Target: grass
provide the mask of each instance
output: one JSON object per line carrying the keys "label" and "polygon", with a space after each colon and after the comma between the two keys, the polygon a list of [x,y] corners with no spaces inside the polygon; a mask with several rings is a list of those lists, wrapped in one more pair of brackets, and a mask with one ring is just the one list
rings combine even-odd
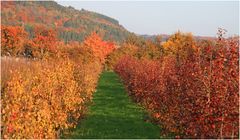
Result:
{"label": "grass", "polygon": [[147,113],[139,106],[131,101],[128,96],[124,88],[124,87],[119,78],[114,72],[103,72],[100,78],[98,85],[97,90],[93,98],[93,103],[90,107],[88,112],[85,118],[79,122],[79,125],[75,129],[71,129],[69,133],[64,135],[63,138],[75,139],[76,138],[80,139],[87,138],[89,139],[94,138],[108,139],[109,138],[115,139],[120,138],[125,138],[132,139],[130,138],[148,139],[153,138],[155,139],[160,138],[160,128],[156,125],[155,125],[148,121],[144,121],[147,115]]}

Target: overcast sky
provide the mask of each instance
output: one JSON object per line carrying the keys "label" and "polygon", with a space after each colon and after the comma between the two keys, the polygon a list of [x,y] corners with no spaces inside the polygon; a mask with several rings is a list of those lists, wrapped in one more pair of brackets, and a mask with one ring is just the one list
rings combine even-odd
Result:
{"label": "overcast sky", "polygon": [[115,19],[128,30],[135,33],[140,34],[147,34],[151,35],[158,34],[172,34],[178,30],[186,32],[191,32],[195,35],[208,36],[216,36],[217,28],[220,27],[224,28],[228,31],[228,35],[234,35],[239,34],[239,2],[237,1],[198,1],[187,1],[183,2],[175,1],[154,1],[150,2],[144,1],[82,1],[56,1],[60,4],[64,6],[71,6],[78,10],[84,9],[100,13],[106,15]]}

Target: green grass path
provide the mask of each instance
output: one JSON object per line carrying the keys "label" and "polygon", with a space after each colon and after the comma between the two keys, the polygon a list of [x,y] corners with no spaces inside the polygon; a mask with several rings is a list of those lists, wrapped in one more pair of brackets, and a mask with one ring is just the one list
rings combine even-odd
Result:
{"label": "green grass path", "polygon": [[93,104],[89,108],[88,113],[84,119],[79,122],[79,125],[68,134],[63,137],[72,139],[77,138],[81,139],[82,138],[100,138],[104,139],[111,138],[155,138],[160,138],[159,136],[160,128],[153,124],[143,120],[147,116],[145,111],[140,107],[136,104],[130,100],[124,88],[124,87],[119,78],[114,72],[103,72],[100,78],[98,85],[97,90],[93,97]]}

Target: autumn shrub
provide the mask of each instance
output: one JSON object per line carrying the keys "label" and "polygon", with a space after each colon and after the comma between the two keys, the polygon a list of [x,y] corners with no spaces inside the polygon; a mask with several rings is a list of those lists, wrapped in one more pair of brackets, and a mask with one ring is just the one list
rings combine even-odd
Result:
{"label": "autumn shrub", "polygon": [[196,49],[195,44],[196,46],[196,41],[194,39],[193,35],[190,33],[183,33],[179,31],[178,32],[170,36],[168,40],[167,41],[163,43],[163,46],[165,54],[167,54],[174,55],[178,57],[177,59],[183,59],[187,58],[187,55],[195,51]]}
{"label": "autumn shrub", "polygon": [[99,75],[102,70],[105,59],[115,48],[115,43],[104,41],[95,33],[91,34],[83,43],[77,42],[68,42],[67,44],[58,40],[56,32],[54,30],[42,27],[35,27],[33,36],[30,39],[23,28],[18,26],[1,26],[2,47],[1,54],[4,56],[12,56],[10,57],[1,57],[1,101],[2,105],[1,116],[1,130],[2,138],[16,138],[20,139],[25,138],[59,138],[63,130],[71,127],[75,127],[77,122],[87,110],[87,104],[91,101],[97,82]]}
{"label": "autumn shrub", "polygon": [[15,56],[19,55],[23,53],[24,44],[28,34],[27,33],[22,27],[18,26],[1,26],[1,55],[10,56]]}
{"label": "autumn shrub", "polygon": [[[91,52],[95,58],[99,59],[99,60],[102,64],[105,62],[105,58],[116,48],[114,42],[104,41],[97,33],[93,32],[81,43],[72,41],[73,42],[64,43],[57,39],[57,34],[56,30],[42,26],[35,26],[33,29],[33,35],[30,37],[24,29],[23,27],[19,26],[1,26],[1,56],[8,56],[23,57],[39,59],[47,59],[50,57],[56,57],[59,52],[62,48],[58,47],[60,46],[64,48],[68,47],[74,50],[78,46],[83,46],[86,48],[83,52],[87,49],[91,50]],[[75,48],[72,47],[75,46]]]}
{"label": "autumn shrub", "polygon": [[131,56],[139,59],[143,59],[158,60],[162,58],[163,54],[163,48],[161,44],[161,38],[162,37],[158,36],[153,40],[144,40],[141,38],[136,37],[132,36],[133,37],[130,37],[123,43],[111,53],[107,56],[105,64],[105,69],[108,70],[113,70],[118,61],[125,55]]}
{"label": "autumn shrub", "polygon": [[57,52],[53,58],[53,59],[57,59],[67,57],[73,61],[77,63],[80,62],[85,63],[83,64],[93,63],[95,62],[100,63],[100,61],[94,54],[91,48],[85,47],[82,43],[78,42],[70,42],[67,44],[61,44],[61,42],[59,42],[57,46]]}
{"label": "autumn shrub", "polygon": [[12,70],[10,73],[10,77],[1,89],[2,89],[1,99],[2,107],[1,113],[2,121],[2,128],[1,130],[3,138],[58,138],[61,131],[67,128],[76,126],[77,121],[83,114],[86,110],[86,104],[91,100],[93,91],[94,91],[101,68],[101,66],[95,63],[88,63],[87,65],[80,62],[76,63],[69,59],[65,58],[64,59],[52,61],[40,61],[32,62],[31,68],[27,67],[20,70]]}
{"label": "autumn shrub", "polygon": [[122,57],[125,55],[134,56],[136,56],[137,51],[138,53],[139,48],[137,46],[130,44],[123,44],[122,46],[116,49],[111,53],[107,56],[105,63],[105,69],[108,70],[113,70],[114,68],[114,67],[121,58]]}
{"label": "autumn shrub", "polygon": [[84,46],[91,49],[92,50],[95,57],[99,59],[99,61],[103,64],[105,62],[105,58],[115,49],[115,44],[113,42],[103,41],[102,38],[96,33],[95,32],[91,33],[88,37],[86,37],[83,43]]}
{"label": "autumn shrub", "polygon": [[141,103],[144,107],[148,109],[153,118],[160,124],[161,124],[165,133],[171,132],[182,138],[239,138],[239,96],[238,92],[239,88],[238,84],[239,80],[238,70],[239,71],[238,45],[239,41],[238,39],[230,39],[228,40],[221,40],[214,46],[195,47],[192,49],[187,47],[192,47],[191,45],[183,47],[185,48],[180,50],[184,55],[171,53],[157,61],[149,60],[138,60],[135,58],[127,56],[122,58],[115,67],[115,70],[123,80],[129,93],[135,101]]}
{"label": "autumn shrub", "polygon": [[35,27],[34,31],[34,35],[33,38],[29,38],[28,34],[24,29],[22,26],[1,26],[1,55],[4,56],[12,56],[17,57],[21,56],[32,58],[40,58],[40,59],[54,55],[56,52],[57,42],[58,42],[56,33],[54,30],[45,28],[43,27]]}
{"label": "autumn shrub", "polygon": [[34,32],[34,38],[29,41],[28,42],[26,46],[25,44],[25,51],[24,49],[25,55],[30,56],[36,58],[40,58],[40,59],[53,56],[57,52],[56,47],[57,49],[57,41],[58,43],[57,35],[56,31],[52,29],[48,29],[43,27],[35,27]]}

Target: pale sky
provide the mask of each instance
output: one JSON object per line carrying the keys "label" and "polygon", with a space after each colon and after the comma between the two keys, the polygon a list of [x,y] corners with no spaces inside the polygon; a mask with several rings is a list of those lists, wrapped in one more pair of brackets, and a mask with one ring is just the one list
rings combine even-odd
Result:
{"label": "pale sky", "polygon": [[78,10],[84,9],[106,15],[115,19],[128,30],[137,34],[146,34],[150,35],[159,34],[171,34],[179,30],[185,32],[191,32],[195,35],[208,36],[216,36],[216,34],[218,27],[222,27],[228,31],[227,35],[230,36],[235,35],[239,35],[239,1],[186,1],[182,2],[178,1],[116,1],[56,1],[60,4],[64,6],[71,6]]}

